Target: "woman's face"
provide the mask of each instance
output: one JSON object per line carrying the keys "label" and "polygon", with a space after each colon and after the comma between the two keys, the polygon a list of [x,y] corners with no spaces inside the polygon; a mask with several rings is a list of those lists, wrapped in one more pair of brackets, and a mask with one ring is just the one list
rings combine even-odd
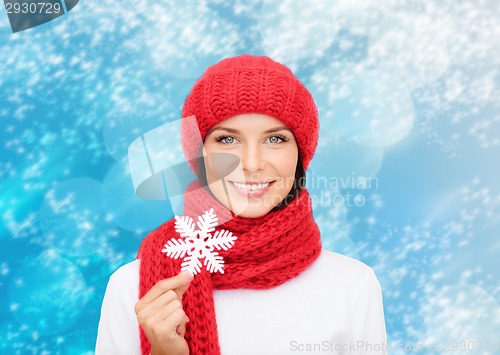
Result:
{"label": "woman's face", "polygon": [[[206,166],[206,173],[209,187],[213,194],[219,201],[238,215],[249,218],[255,218],[265,215],[283,200],[288,194],[293,186],[298,158],[298,147],[292,132],[280,121],[273,117],[267,115],[251,113],[234,116],[213,127],[208,133],[204,142],[204,153],[207,157]],[[233,154],[239,158],[240,162],[237,168],[221,179],[216,178],[221,173],[213,169],[221,163],[214,164],[214,153],[226,153]]]}

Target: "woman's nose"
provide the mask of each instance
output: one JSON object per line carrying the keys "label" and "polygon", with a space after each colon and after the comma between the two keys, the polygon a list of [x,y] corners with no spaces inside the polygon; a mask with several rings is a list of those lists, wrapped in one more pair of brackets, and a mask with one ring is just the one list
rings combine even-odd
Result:
{"label": "woman's nose", "polygon": [[265,161],[263,153],[259,147],[253,146],[249,146],[244,149],[240,158],[241,159],[242,169],[250,173],[252,173],[263,169],[265,165]]}

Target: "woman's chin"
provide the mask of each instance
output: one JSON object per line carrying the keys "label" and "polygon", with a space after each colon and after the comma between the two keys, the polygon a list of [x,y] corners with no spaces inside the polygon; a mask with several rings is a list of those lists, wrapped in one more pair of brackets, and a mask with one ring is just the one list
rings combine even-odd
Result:
{"label": "woman's chin", "polygon": [[237,213],[234,211],[232,212],[236,215],[240,217],[247,218],[258,218],[266,215],[269,211],[269,210],[264,211],[260,210],[248,209],[246,209],[242,211]]}
{"label": "woman's chin", "polygon": [[273,203],[269,196],[265,196],[258,198],[254,198],[244,197],[236,195],[230,193],[229,196],[231,203],[230,208],[234,214],[242,217],[249,218],[256,218],[261,217],[265,215],[269,212],[277,205]]}

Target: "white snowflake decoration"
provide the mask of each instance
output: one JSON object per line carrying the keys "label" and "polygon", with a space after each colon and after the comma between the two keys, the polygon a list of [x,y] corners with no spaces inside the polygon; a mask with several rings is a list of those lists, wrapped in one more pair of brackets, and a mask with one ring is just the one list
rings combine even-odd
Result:
{"label": "white snowflake decoration", "polygon": [[[223,267],[224,263],[223,257],[218,254],[214,249],[219,250],[223,249],[227,250],[233,246],[234,242],[237,238],[229,231],[224,229],[215,231],[215,228],[218,224],[218,219],[212,207],[211,209],[198,217],[197,225],[199,229],[195,230],[193,219],[187,216],[175,216],[175,230],[185,239],[177,239],[173,238],[169,240],[162,251],[168,255],[166,256],[176,259],[185,258],[181,266],[181,270],[187,270],[195,275],[201,271],[201,259],[204,259],[204,265],[209,272],[217,272],[224,273]],[[216,231],[213,235],[210,232]]]}

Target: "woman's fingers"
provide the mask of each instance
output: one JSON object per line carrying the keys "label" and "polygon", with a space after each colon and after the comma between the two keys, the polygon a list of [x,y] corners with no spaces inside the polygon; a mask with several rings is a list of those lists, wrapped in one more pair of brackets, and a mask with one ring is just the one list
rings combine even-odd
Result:
{"label": "woman's fingers", "polygon": [[164,293],[160,295],[157,299],[152,302],[138,305],[136,305],[136,311],[139,322],[140,321],[152,318],[156,318],[157,315],[165,312],[166,306],[170,304],[173,300],[178,301],[178,298],[176,292],[172,290],[169,290]]}
{"label": "woman's fingers", "polygon": [[[161,322],[165,320],[170,317],[173,313],[179,309],[183,310],[182,302],[175,298],[175,299],[162,308],[158,310],[154,316],[154,322]],[[186,323],[190,320],[187,316],[184,311],[184,317],[181,322],[177,325],[176,330],[177,334],[184,336],[186,328]]]}
{"label": "woman's fingers", "polygon": [[[170,304],[161,312],[150,319],[148,326],[152,329],[154,329],[154,333],[161,338],[167,337],[171,339],[178,335],[184,336],[185,330],[185,325],[188,319],[183,309],[179,305],[174,303],[181,301],[176,300]],[[178,331],[180,330],[184,330],[184,332]]]}
{"label": "woman's fingers", "polygon": [[162,323],[169,318],[172,314],[178,310],[183,310],[181,301],[179,301],[176,297],[174,300],[165,306],[159,309],[152,315],[150,315],[148,319],[150,320],[151,324],[160,324]]}
{"label": "woman's fingers", "polygon": [[[185,326],[188,319],[183,309],[176,309],[168,318],[164,320],[164,324],[165,328],[166,329],[181,336],[185,336]],[[182,331],[177,331],[180,329]]]}
{"label": "woman's fingers", "polygon": [[187,322],[189,322],[189,317],[186,316],[184,321],[179,325],[177,327],[176,331],[179,335],[184,336],[185,334]]}
{"label": "woman's fingers", "polygon": [[145,304],[153,301],[159,297],[162,294],[170,290],[174,290],[179,289],[178,296],[181,300],[182,295],[189,285],[190,281],[193,279],[193,275],[188,271],[182,271],[174,277],[162,280],[156,283],[151,289],[140,301]]}
{"label": "woman's fingers", "polygon": [[194,276],[191,272],[187,271],[183,271],[182,273],[181,271],[181,277],[187,282],[175,288],[174,290],[177,294],[180,301],[181,300],[182,302],[182,298],[184,293],[187,289],[189,286],[191,281],[193,280]]}

